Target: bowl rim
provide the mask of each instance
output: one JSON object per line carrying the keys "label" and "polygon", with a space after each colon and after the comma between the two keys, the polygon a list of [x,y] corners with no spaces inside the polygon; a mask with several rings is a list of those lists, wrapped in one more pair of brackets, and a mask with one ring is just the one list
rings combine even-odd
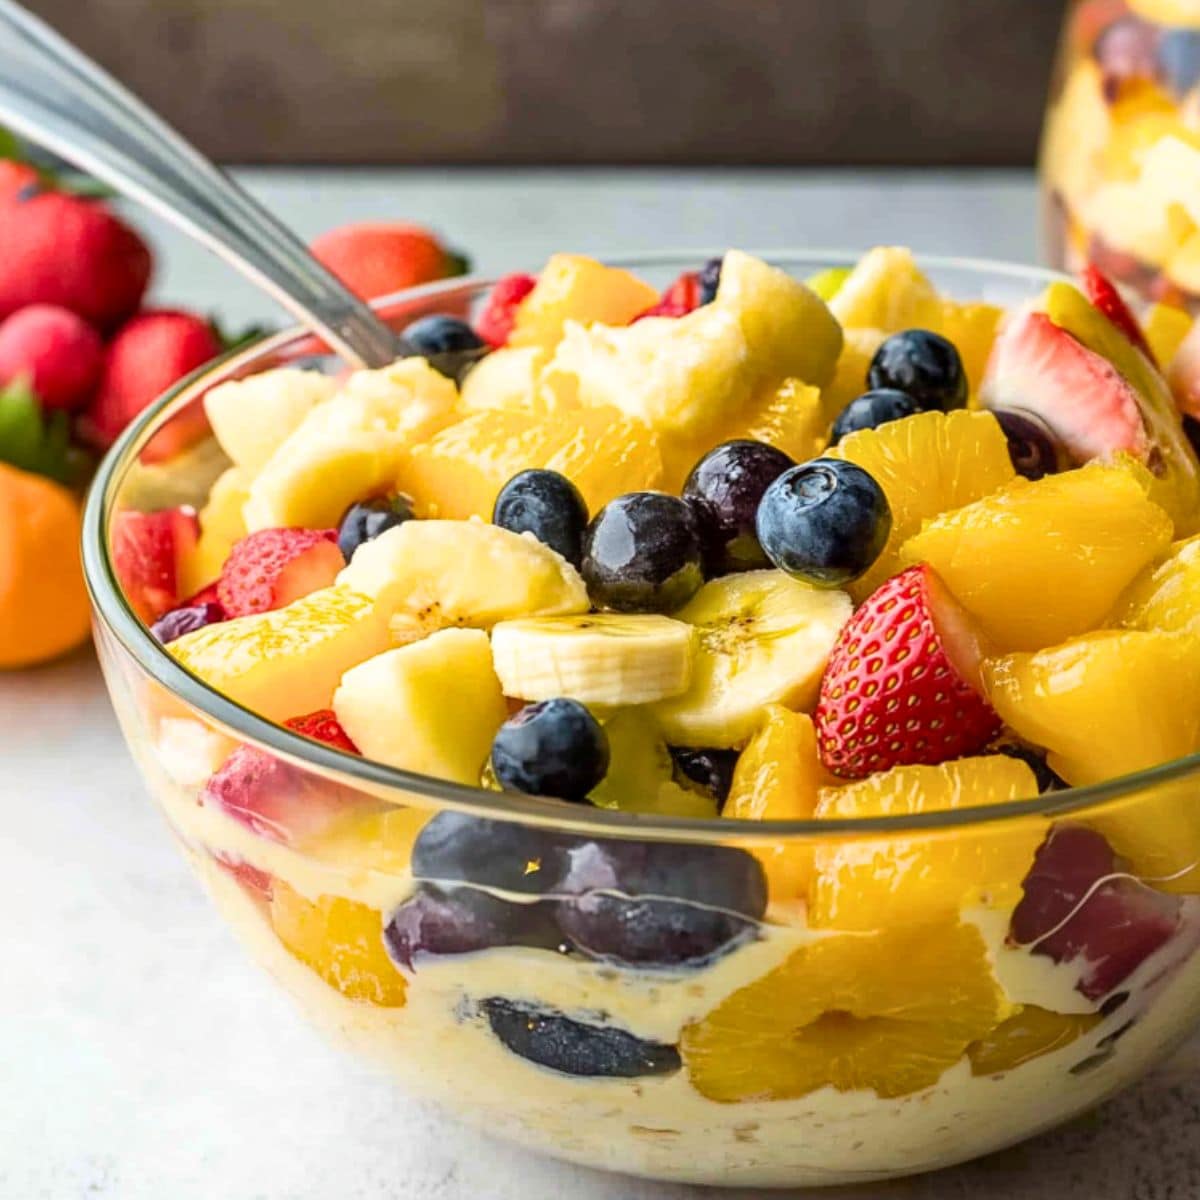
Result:
{"label": "bowl rim", "polygon": [[[839,836],[948,832],[980,826],[999,826],[1024,819],[1058,817],[1098,807],[1200,773],[1200,752],[1103,782],[990,805],[885,816],[763,821],[704,817],[678,817],[613,810],[459,784],[382,764],[326,745],[280,726],[223,695],[178,663],[132,611],[117,580],[108,551],[109,521],[116,503],[115,489],[169,409],[182,408],[211,377],[224,378],[240,365],[247,365],[311,336],[305,327],[293,326],[228,351],[177,382],[135,419],[101,461],[89,491],[82,521],[82,553],[85,581],[98,628],[111,635],[142,672],[237,739],[352,787],[409,804],[425,801],[480,817],[597,835],[692,842],[729,841],[752,843],[784,839],[828,839]],[[986,258],[914,253],[919,263],[932,270],[961,271],[1038,286],[1070,278],[1054,270]],[[491,286],[499,276],[469,276],[444,280],[374,299],[371,306],[385,311],[398,303],[408,306],[444,296],[473,295]],[[631,269],[678,266],[684,269],[713,256],[712,250],[673,250],[595,255],[604,262]],[[845,266],[857,261],[863,250],[775,248],[748,252],[772,262],[801,262],[809,269]]]}

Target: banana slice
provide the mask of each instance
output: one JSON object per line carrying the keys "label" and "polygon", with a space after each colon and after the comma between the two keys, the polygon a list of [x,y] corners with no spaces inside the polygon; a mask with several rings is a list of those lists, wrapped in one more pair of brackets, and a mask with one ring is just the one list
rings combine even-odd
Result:
{"label": "banana slice", "polygon": [[695,629],[683,622],[655,614],[596,614],[592,615],[520,619],[498,623],[492,631],[492,659],[506,695],[525,700],[540,700],[563,696],[599,706],[627,706],[645,704],[685,692],[691,677]]}
{"label": "banana slice", "polygon": [[765,705],[776,703],[799,711],[813,707],[823,670],[838,633],[852,611],[851,599],[841,591],[817,589],[772,569],[733,575],[708,582],[675,616],[697,627],[698,639],[690,687],[685,693],[656,704],[652,710],[667,741],[675,745],[723,748],[739,747],[752,735]]}

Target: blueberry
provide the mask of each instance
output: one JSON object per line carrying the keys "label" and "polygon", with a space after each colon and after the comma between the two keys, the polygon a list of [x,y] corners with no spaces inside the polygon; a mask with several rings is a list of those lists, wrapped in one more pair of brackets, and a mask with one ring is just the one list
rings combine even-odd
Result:
{"label": "blueberry", "polygon": [[723,256],[709,259],[700,271],[698,280],[699,292],[699,302],[701,306],[711,303],[715,298],[719,287],[723,260]]}
{"label": "blueberry", "polygon": [[477,361],[488,353],[489,346],[468,323],[457,317],[444,314],[434,314],[419,319],[406,326],[400,333],[401,346],[408,353],[426,358],[432,367],[447,377],[457,380]]}
{"label": "blueberry", "polygon": [[920,407],[907,393],[891,388],[880,388],[867,392],[853,400],[842,410],[833,424],[831,444],[835,444],[850,433],[865,429],[874,429],[886,423],[914,415],[921,411]]}
{"label": "blueberry", "polygon": [[717,801],[718,805],[723,805],[731,789],[733,773],[739,756],[737,751],[724,749],[694,749],[682,747],[669,747],[678,775],[709,792]]}
{"label": "blueberry", "polygon": [[1183,430],[1194,452],[1200,457],[1200,421],[1185,413],[1182,417]]}
{"label": "blueberry", "polygon": [[758,920],[766,908],[766,885],[760,864],[750,854],[729,847],[607,840],[582,843],[569,851],[570,867],[561,889],[569,895],[558,904],[558,925],[572,946],[591,957],[621,966],[658,967],[700,966],[733,947],[756,936]]}
{"label": "blueberry", "polygon": [[923,411],[948,411],[965,407],[968,396],[968,382],[958,350],[945,338],[928,330],[914,329],[895,334],[885,340],[878,349],[868,370],[867,383],[870,389],[897,389],[909,395]]}
{"label": "blueberry", "polygon": [[475,887],[465,886],[442,889],[429,884],[423,884],[394,911],[384,929],[384,942],[389,955],[398,965],[411,969],[420,955],[444,956],[474,952],[496,947],[519,946],[556,949],[561,941],[550,904],[543,901],[513,903]]}
{"label": "blueberry", "polygon": [[572,699],[555,698],[526,706],[504,723],[495,735],[491,753],[491,764],[497,780],[504,787],[529,794],[583,802],[589,793],[605,776],[609,763],[609,744],[604,730],[584,705]]}
{"label": "blueberry", "polygon": [[338,545],[346,562],[350,561],[356,549],[361,545],[376,538],[386,531],[414,518],[411,498],[402,494],[372,498],[352,505],[343,516],[338,529]]}
{"label": "blueberry", "polygon": [[838,587],[861,576],[874,563],[886,544],[892,525],[892,515],[884,492],[870,474],[850,462],[822,457],[787,471],[767,489],[756,516],[759,541],[772,563],[790,575],[821,587]]}
{"label": "blueberry", "polygon": [[225,612],[219,603],[207,602],[201,604],[178,608],[167,613],[156,621],[150,628],[150,632],[161,644],[165,645],[189,633],[225,619]]}
{"label": "blueberry", "polygon": [[476,817],[451,811],[443,811],[434,816],[420,831],[413,848],[412,873],[418,880],[471,883],[481,887],[522,894],[540,895],[555,891],[560,885],[569,864],[567,853],[571,841],[547,831],[510,822]]}
{"label": "blueberry", "polygon": [[1034,774],[1040,794],[1067,789],[1069,785],[1048,766],[1044,755],[1031,748],[1014,744],[995,745],[994,753],[1001,754],[1025,763]]}
{"label": "blueberry", "polygon": [[694,516],[687,502],[658,492],[635,492],[617,498],[605,506],[590,523],[584,535],[582,571],[591,598],[597,607],[628,612],[672,612],[686,602],[702,584],[702,553]]}
{"label": "blueberry", "polygon": [[993,412],[1007,439],[1010,459],[1017,473],[1031,480],[1036,480],[1058,471],[1062,460],[1059,445],[1047,426],[1037,417],[1030,413],[1009,409],[1000,409]]}
{"label": "blueberry", "polygon": [[1159,65],[1163,76],[1175,95],[1182,98],[1200,83],[1200,30],[1180,28],[1171,28],[1162,33],[1158,48]]}
{"label": "blueberry", "polygon": [[691,507],[702,543],[705,571],[709,576],[770,566],[755,533],[755,519],[763,493],[772,482],[796,463],[787,454],[765,443],[751,440],[736,440],[718,446],[703,457],[692,470],[683,487],[682,496]]}
{"label": "blueberry", "polygon": [[494,524],[517,533],[529,532],[578,568],[581,562],[583,536],[588,520],[587,505],[580,492],[569,479],[555,471],[542,469],[529,469],[514,475],[499,492],[494,506],[492,518]]}
{"label": "blueberry", "polygon": [[631,1078],[642,1076],[670,1074],[680,1069],[681,1061],[677,1049],[669,1044],[647,1041],[619,1028],[576,1021],[555,1010],[498,997],[482,1000],[482,1009],[495,1036],[513,1053],[540,1066],[569,1076]]}

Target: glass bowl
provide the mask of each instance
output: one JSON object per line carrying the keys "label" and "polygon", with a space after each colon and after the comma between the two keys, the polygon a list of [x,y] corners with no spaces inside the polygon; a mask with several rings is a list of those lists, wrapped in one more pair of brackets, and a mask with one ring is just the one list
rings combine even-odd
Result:
{"label": "glass bowl", "polygon": [[[137,421],[102,465],[87,508],[84,553],[100,658],[125,738],[177,841],[240,938],[327,1034],[449,1113],[530,1148],[582,1164],[663,1179],[760,1187],[840,1184],[925,1171],[993,1151],[1083,1112],[1139,1076],[1190,1032],[1200,1012],[1200,804],[1196,794],[1200,755],[1105,784],[996,805],[968,789],[951,806],[918,783],[889,816],[766,823],[653,816],[501,794],[390,769],[307,739],[234,704],[186,672],[151,637],[117,582],[110,545],[126,513],[200,501],[223,461],[210,440],[200,400],[212,385],[286,363],[327,364],[308,336],[293,330],[231,355],[182,383]],[[929,258],[920,263],[946,294],[1008,305],[1026,302],[1053,276],[1021,266]],[[469,279],[416,290],[379,305],[396,327],[431,311],[471,312],[489,286]],[[658,285],[707,257],[699,252],[623,260]],[[852,252],[765,254],[799,276],[855,260]]]}
{"label": "glass bowl", "polygon": [[1067,9],[1043,132],[1040,164],[1044,245],[1053,265],[1075,269],[1088,260],[1147,299],[1195,307],[1200,300],[1200,202],[1195,181],[1200,170],[1200,4],[1193,0],[1073,0]]}

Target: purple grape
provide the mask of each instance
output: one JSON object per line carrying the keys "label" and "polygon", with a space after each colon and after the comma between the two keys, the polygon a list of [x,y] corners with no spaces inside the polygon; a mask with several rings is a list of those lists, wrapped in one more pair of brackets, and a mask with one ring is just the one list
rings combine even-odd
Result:
{"label": "purple grape", "polygon": [[165,645],[187,634],[212,624],[225,621],[225,612],[220,604],[213,602],[207,602],[191,606],[174,609],[157,620],[150,628],[150,632],[161,644]]}
{"label": "purple grape", "polygon": [[694,512],[702,543],[705,571],[710,576],[771,566],[756,535],[755,524],[759,504],[766,489],[781,475],[796,464],[787,454],[765,443],[751,440],[734,440],[718,446],[697,462],[684,485],[681,495]]}
{"label": "purple grape", "polygon": [[1032,414],[1010,409],[998,409],[993,412],[1007,438],[1009,455],[1015,470],[1027,479],[1036,480],[1050,474],[1057,473],[1062,463],[1062,455],[1059,445],[1046,425]]}
{"label": "purple grape", "polygon": [[511,903],[480,889],[467,886],[442,890],[431,885],[423,885],[394,911],[384,930],[384,943],[389,955],[398,965],[411,969],[421,955],[444,956],[475,952],[491,948],[517,945],[556,949],[561,940],[549,905],[545,902]]}

